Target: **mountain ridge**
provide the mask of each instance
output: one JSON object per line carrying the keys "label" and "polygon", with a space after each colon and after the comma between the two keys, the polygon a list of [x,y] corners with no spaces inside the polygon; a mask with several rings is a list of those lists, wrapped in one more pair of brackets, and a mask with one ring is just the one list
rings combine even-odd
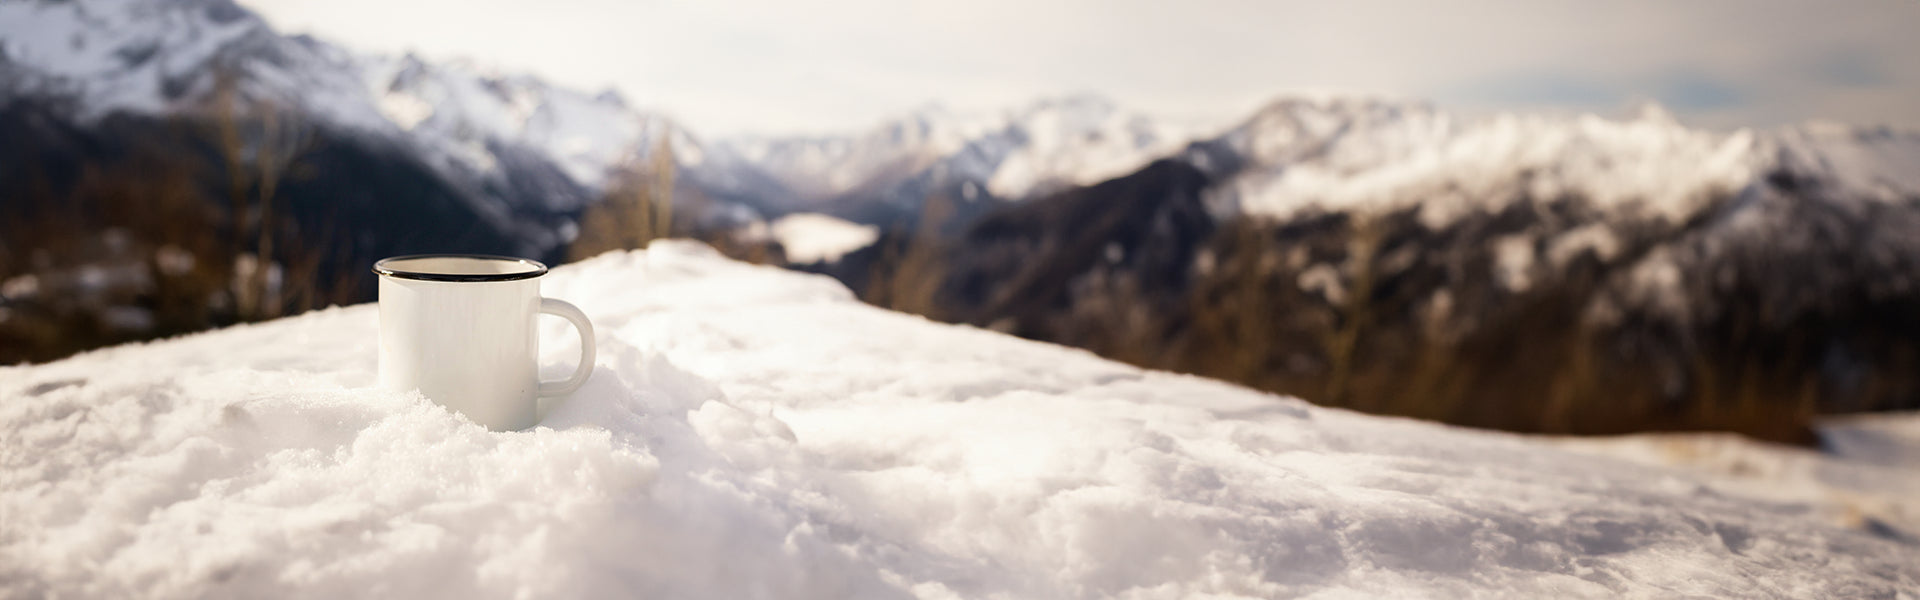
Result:
{"label": "mountain ridge", "polygon": [[[1720,184],[1759,173],[1760,153],[1796,162],[1796,169],[1844,175],[1842,184],[1883,187],[1892,196],[1920,189],[1920,177],[1900,168],[1920,158],[1920,131],[1822,124],[1720,133],[1686,127],[1652,104],[1626,119],[1508,113],[1474,119],[1457,117],[1423,102],[1353,94],[1283,94],[1224,131],[1212,132],[1157,120],[1086,92],[1042,99],[999,111],[963,113],[932,105],[844,135],[703,138],[662,114],[633,108],[618,94],[582,92],[463,60],[432,62],[413,55],[360,54],[308,35],[279,35],[260,17],[228,0],[114,0],[98,3],[25,2],[0,7],[0,21],[16,34],[0,45],[8,70],[6,96],[72,96],[82,122],[119,109],[152,114],[202,109],[228,75],[242,102],[267,103],[293,115],[407,147],[473,197],[477,212],[508,228],[526,217],[548,224],[533,245],[551,248],[567,240],[566,217],[592,203],[615,173],[647,164],[651,153],[670,144],[685,193],[719,202],[717,226],[738,226],[795,212],[826,212],[868,224],[912,224],[926,199],[1015,201],[1123,175],[1158,159],[1182,154],[1204,169],[1216,168],[1222,149],[1233,154],[1235,181],[1210,194],[1216,210],[1284,213],[1304,203],[1375,201],[1412,179],[1432,178],[1420,168],[1527,169],[1551,176],[1534,182],[1578,188],[1587,197],[1624,176],[1646,179],[1641,188],[1688,188],[1715,183],[1687,182],[1688,161],[1713,166]],[[1624,158],[1638,165],[1671,165],[1673,173],[1651,175],[1609,165]],[[1754,149],[1721,148],[1729,157],[1672,147],[1715,143],[1738,147],[1751,137]],[[1463,189],[1456,196],[1493,196],[1488,190]],[[1457,178],[1445,185],[1470,186],[1476,182]]]}

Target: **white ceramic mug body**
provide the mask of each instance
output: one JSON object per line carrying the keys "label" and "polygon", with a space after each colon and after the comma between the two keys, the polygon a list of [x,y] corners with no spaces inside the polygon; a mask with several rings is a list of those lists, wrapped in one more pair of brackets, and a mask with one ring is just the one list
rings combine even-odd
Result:
{"label": "white ceramic mug body", "polygon": [[[570,304],[540,297],[540,281],[547,267],[530,260],[476,255],[424,255],[389,258],[376,263],[375,272],[380,274],[379,291],[380,342],[378,371],[383,388],[420,391],[424,396],[492,430],[522,430],[538,423],[538,397],[567,394],[584,382],[593,362],[593,336],[585,316]],[[580,330],[582,351],[581,364],[571,379],[543,384],[537,378],[538,337],[535,319],[543,311],[569,318]]]}

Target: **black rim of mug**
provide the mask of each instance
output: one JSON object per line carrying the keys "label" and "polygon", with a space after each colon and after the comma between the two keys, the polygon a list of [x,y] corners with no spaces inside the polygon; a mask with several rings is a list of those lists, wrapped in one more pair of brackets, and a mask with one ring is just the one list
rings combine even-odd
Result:
{"label": "black rim of mug", "polygon": [[[374,265],[372,271],[379,275],[405,279],[444,282],[492,282],[522,280],[540,277],[548,272],[548,267],[542,263],[530,259],[506,256],[479,254],[418,254],[391,257],[379,260]],[[401,261],[432,258],[454,258],[510,262],[530,266],[533,270],[508,273],[462,274],[410,271],[393,268],[388,264]]]}

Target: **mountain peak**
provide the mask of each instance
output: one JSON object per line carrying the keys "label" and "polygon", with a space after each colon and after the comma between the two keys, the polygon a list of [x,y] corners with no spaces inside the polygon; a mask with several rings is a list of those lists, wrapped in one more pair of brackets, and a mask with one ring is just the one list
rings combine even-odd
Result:
{"label": "mountain peak", "polygon": [[176,3],[189,6],[202,11],[209,20],[216,23],[230,23],[243,20],[259,20],[258,17],[232,0],[170,0]]}
{"label": "mountain peak", "polygon": [[1427,112],[1432,110],[1426,102],[1393,98],[1379,95],[1353,94],[1325,92],[1321,93],[1301,93],[1278,96],[1255,112],[1254,119],[1270,118],[1280,116],[1294,116],[1318,115],[1333,116],[1378,113],[1395,114],[1409,112]]}
{"label": "mountain peak", "polygon": [[603,90],[594,96],[594,100],[599,103],[612,107],[623,108],[629,108],[630,106],[623,94],[616,89],[612,88],[608,88]]}

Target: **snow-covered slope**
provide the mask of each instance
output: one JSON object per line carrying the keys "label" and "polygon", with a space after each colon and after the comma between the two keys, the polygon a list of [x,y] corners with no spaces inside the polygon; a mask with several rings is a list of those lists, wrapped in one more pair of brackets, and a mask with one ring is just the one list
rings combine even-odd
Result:
{"label": "snow-covered slope", "polygon": [[[655,151],[670,150],[677,181],[705,198],[722,215],[742,213],[751,220],[764,200],[784,194],[778,183],[732,155],[711,148],[696,135],[665,116],[631,107],[620,94],[610,91],[592,94],[555,86],[535,76],[505,73],[465,61],[427,62],[413,55],[362,57],[357,64],[362,81],[384,115],[438,160],[468,172],[487,173],[500,170],[503,161],[546,161],[558,167],[571,182],[592,193],[604,190],[617,171],[653,168]],[[580,199],[531,189],[518,200],[564,210],[579,208]]]}
{"label": "snow-covered slope", "polygon": [[1129,172],[1151,160],[1172,153],[1191,141],[1194,130],[1122,109],[1106,99],[1088,94],[1041,100],[1019,108],[993,113],[959,113],[934,105],[881,124],[863,133],[847,136],[739,139],[727,143],[732,152],[785,182],[801,206],[830,203],[850,195],[876,195],[890,202],[914,203],[924,200],[913,195],[951,187],[959,189],[961,201],[987,196],[1016,200],[1068,186],[1089,184]]}
{"label": "snow-covered slope", "polygon": [[1724,133],[1686,127],[1657,105],[1644,105],[1630,117],[1614,119],[1593,115],[1504,114],[1477,119],[1459,118],[1415,102],[1337,96],[1281,98],[1211,143],[1215,152],[1190,152],[1198,164],[1216,163],[1231,176],[1214,193],[1214,202],[1222,207],[1284,219],[1303,210],[1366,211],[1420,207],[1424,221],[1437,226],[1472,212],[1494,212],[1514,201],[1576,198],[1599,210],[1629,216],[1678,220],[1704,209],[1708,200],[1722,198],[1761,182],[1773,170],[1786,168],[1850,194],[1892,199],[1920,197],[1920,131],[1814,124],[1771,131],[1738,130]]}
{"label": "snow-covered slope", "polygon": [[273,103],[282,107],[298,107],[320,120],[368,132],[385,132],[391,129],[360,88],[352,56],[338,48],[311,38],[278,36],[261,18],[228,0],[104,0],[93,2],[18,1],[0,4],[0,54],[9,65],[3,96],[38,93],[75,99],[80,115],[95,118],[118,111],[156,114],[201,107],[216,90],[220,77],[230,76],[241,101]]}
{"label": "snow-covered slope", "polygon": [[[925,598],[1206,597],[1892,597],[1920,594],[1920,544],[1912,527],[1915,470],[1861,466],[1844,507],[1832,495],[1768,496],[1699,471],[1596,457],[1532,439],[1328,410],[1203,379],[1139,370],[1080,352],[865,307],[829,279],[728,262],[696,244],[660,242],[651,251],[613,254],[555,270],[543,292],[578,303],[595,321],[601,352],[594,377],[531,432],[490,433],[416,396],[373,389],[377,311],[364,305],[145,345],[110,348],[52,364],[0,369],[0,596],[153,596],[662,597]],[[564,343],[544,347],[545,371],[560,376],[574,352]],[[548,340],[568,340],[559,322],[542,324]]]}
{"label": "snow-covered slope", "polygon": [[877,240],[880,232],[876,226],[857,224],[819,213],[797,213],[781,217],[768,225],[768,234],[780,243],[789,262],[799,264],[838,260],[841,256],[869,245]]}
{"label": "snow-covered slope", "polygon": [[808,137],[750,137],[723,141],[734,152],[778,178],[799,195],[796,202],[829,198],[861,188],[890,185],[929,168],[946,156],[959,152],[971,139],[985,135],[992,129],[992,123],[975,117],[958,115],[940,106],[931,106],[883,123],[856,135]]}
{"label": "snow-covered slope", "polygon": [[474,172],[496,171],[501,153],[517,146],[555,163],[575,182],[590,189],[601,189],[612,168],[643,162],[663,138],[670,138],[677,155],[698,163],[700,144],[664,117],[632,110],[615,94],[590,95],[549,85],[538,78],[498,73],[466,62],[433,64],[410,55],[400,57],[376,56],[360,59],[360,74],[383,115],[442,158]]}
{"label": "snow-covered slope", "polygon": [[1651,103],[1626,118],[1514,114],[1462,119],[1417,103],[1350,97],[1302,98],[1278,100],[1221,137],[1189,148],[1185,158],[1219,177],[1206,196],[1215,215],[1251,214],[1282,223],[1329,213],[1361,216],[1412,210],[1427,230],[1467,232],[1463,246],[1493,250],[1493,273],[1504,291],[1525,292],[1536,282],[1557,280],[1574,260],[1589,254],[1604,264],[1630,259],[1618,297],[1596,299],[1588,316],[1617,322],[1621,310],[1648,309],[1686,326],[1718,313],[1734,273],[1752,268],[1757,292],[1787,314],[1825,302],[1862,296],[1860,289],[1907,290],[1917,276],[1902,258],[1920,250],[1911,232],[1920,212],[1920,130],[1816,123],[1770,130],[1711,131],[1687,127]]}
{"label": "snow-covered slope", "polygon": [[1167,155],[1190,142],[1198,130],[1121,109],[1102,97],[1072,96],[1039,102],[1009,114],[1004,155],[993,167],[986,188],[997,197],[1016,199],[1070,185],[1087,185],[1125,174],[1154,159]]}
{"label": "snow-covered slope", "polygon": [[[1907,499],[1920,496],[1920,478],[1913,473],[1920,455],[1912,452],[1920,442],[1920,415],[1884,413],[1855,418],[1856,422],[1821,433],[1835,455],[1813,453],[1801,449],[1759,442],[1733,434],[1646,434],[1607,438],[1573,438],[1553,440],[1561,448],[1581,453],[1618,458],[1637,463],[1676,468],[1709,482],[1712,489],[1784,505],[1807,507],[1818,518],[1913,545],[1920,544],[1920,504]],[[1881,450],[1893,449],[1900,453],[1849,454],[1866,448],[1832,446],[1834,439],[1857,440],[1861,435],[1857,428],[1873,431]]]}
{"label": "snow-covered slope", "polygon": [[1834,418],[1824,421],[1820,427],[1822,445],[1831,453],[1850,460],[1893,467],[1920,465],[1920,412],[1908,412]]}
{"label": "snow-covered slope", "polygon": [[1854,126],[1830,122],[1814,122],[1770,132],[1767,149],[1775,153],[1774,161],[1788,170],[1832,182],[1865,198],[1886,201],[1920,197],[1920,131],[1911,128]]}

